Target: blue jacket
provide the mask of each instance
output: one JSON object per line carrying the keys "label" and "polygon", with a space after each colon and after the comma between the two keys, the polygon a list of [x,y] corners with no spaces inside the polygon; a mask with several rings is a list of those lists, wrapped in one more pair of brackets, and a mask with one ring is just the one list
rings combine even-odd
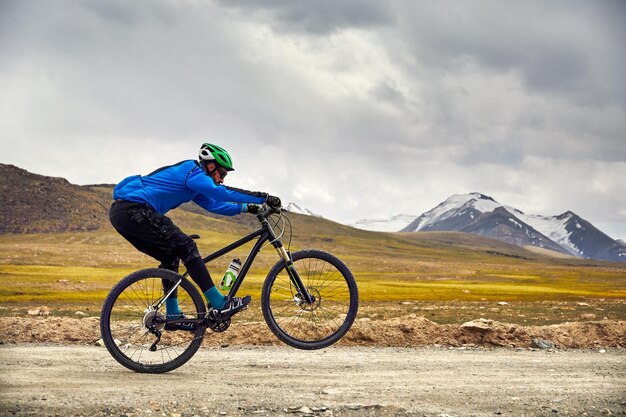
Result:
{"label": "blue jacket", "polygon": [[192,160],[186,160],[173,165],[160,168],[145,176],[136,175],[125,178],[114,189],[113,196],[115,200],[123,200],[148,204],[159,213],[164,214],[186,202],[193,201],[208,211],[218,214],[232,216],[246,211],[246,203],[262,204],[267,198],[267,193],[254,192],[218,185],[205,172],[199,162]]}

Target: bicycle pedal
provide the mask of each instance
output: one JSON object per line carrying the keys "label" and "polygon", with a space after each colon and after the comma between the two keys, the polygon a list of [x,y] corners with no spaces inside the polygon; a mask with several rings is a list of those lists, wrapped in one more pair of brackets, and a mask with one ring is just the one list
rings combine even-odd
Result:
{"label": "bicycle pedal", "polygon": [[205,318],[210,322],[217,322],[217,323],[229,320],[231,316],[227,314],[220,314],[217,310],[213,309],[212,309],[206,314]]}

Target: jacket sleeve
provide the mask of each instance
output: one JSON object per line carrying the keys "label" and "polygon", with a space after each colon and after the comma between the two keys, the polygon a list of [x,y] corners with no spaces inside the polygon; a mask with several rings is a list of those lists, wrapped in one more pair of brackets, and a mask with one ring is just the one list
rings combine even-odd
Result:
{"label": "jacket sleeve", "polygon": [[197,194],[194,198],[193,201],[200,206],[206,210],[212,213],[229,216],[233,216],[242,213],[242,204],[238,203],[224,202],[219,202],[212,199],[208,198],[201,194]]}
{"label": "jacket sleeve", "polygon": [[250,191],[228,187],[221,185],[216,185],[211,178],[204,173],[199,167],[190,172],[186,180],[186,186],[193,190],[206,199],[218,202],[231,203],[249,203],[260,204],[264,203],[267,198],[267,194],[262,192]]}

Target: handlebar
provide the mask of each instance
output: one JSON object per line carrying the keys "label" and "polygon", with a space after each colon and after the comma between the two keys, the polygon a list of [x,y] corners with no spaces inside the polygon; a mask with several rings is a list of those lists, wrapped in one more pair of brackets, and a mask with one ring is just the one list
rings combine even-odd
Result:
{"label": "handlebar", "polygon": [[274,207],[266,205],[263,205],[263,208],[260,213],[256,214],[260,222],[264,220],[268,217],[273,214],[279,214],[286,210],[284,208],[280,207]]}
{"label": "handlebar", "polygon": [[[291,244],[291,238],[292,234],[291,229],[291,223],[288,217],[283,215],[283,213],[288,211],[282,207],[274,207],[264,204],[262,207],[261,212],[257,214],[257,218],[263,227],[270,227],[270,235],[272,238],[271,244],[275,245],[275,241],[279,241],[279,245],[274,247],[278,250],[282,245],[279,240],[285,235],[287,224],[289,225],[289,241],[287,247],[287,252]],[[268,221],[268,218],[274,214],[278,214],[278,219],[273,219]],[[278,252],[283,256],[287,256],[283,248],[282,252]]]}

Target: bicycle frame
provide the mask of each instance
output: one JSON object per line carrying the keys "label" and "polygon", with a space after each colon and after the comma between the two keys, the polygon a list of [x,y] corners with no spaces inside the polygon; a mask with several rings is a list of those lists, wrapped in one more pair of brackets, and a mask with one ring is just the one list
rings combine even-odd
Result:
{"label": "bicycle frame", "polygon": [[[257,216],[261,224],[261,228],[215,252],[203,258],[205,264],[210,262],[253,240],[258,238],[243,264],[236,280],[229,292],[228,297],[234,297],[237,292],[256,257],[265,243],[269,241],[279,254],[280,258],[284,260],[286,264],[286,268],[291,280],[307,303],[312,303],[316,300],[307,290],[294,266],[290,254],[284,247],[281,240],[277,238],[275,232],[269,224],[266,217],[267,213],[262,213]],[[189,275],[186,271],[182,277],[186,277]],[[163,298],[168,298],[168,294]]]}

